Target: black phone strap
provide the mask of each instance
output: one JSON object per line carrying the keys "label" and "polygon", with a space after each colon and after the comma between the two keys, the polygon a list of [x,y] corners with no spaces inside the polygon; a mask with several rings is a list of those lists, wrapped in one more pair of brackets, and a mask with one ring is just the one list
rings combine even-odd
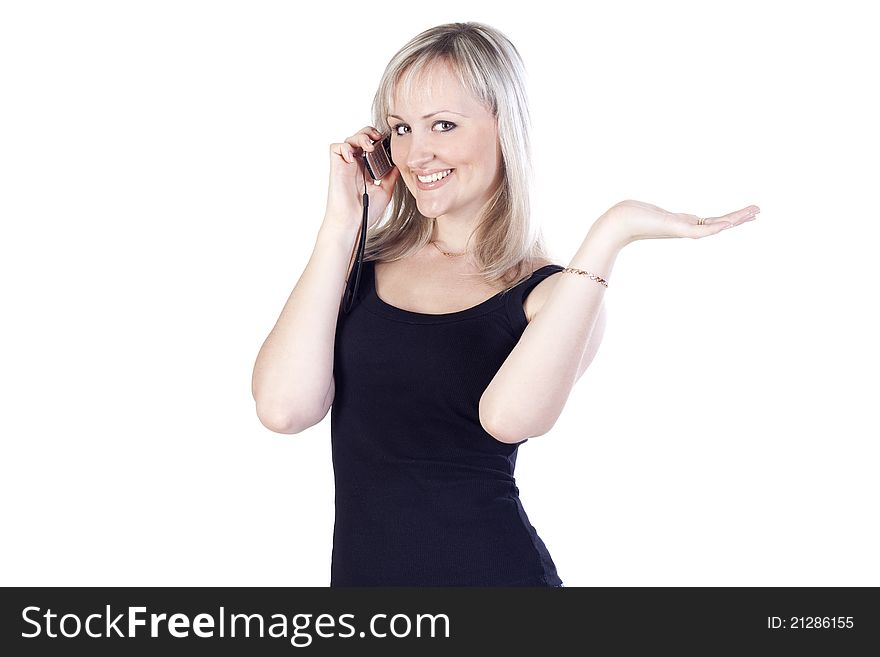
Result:
{"label": "black phone strap", "polygon": [[[344,296],[343,313],[347,315],[351,309],[359,287],[365,247],[368,218],[369,197],[367,192],[366,179],[363,169],[362,173],[364,184],[364,192],[362,198],[363,211],[355,265],[346,281],[346,288]],[[366,155],[363,155],[364,163],[364,170],[366,167]],[[352,289],[351,282],[354,278],[354,285]]]}

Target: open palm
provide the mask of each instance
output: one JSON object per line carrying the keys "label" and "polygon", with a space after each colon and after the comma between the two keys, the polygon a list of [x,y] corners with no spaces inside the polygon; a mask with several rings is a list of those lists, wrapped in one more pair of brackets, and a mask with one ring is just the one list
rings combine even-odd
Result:
{"label": "open palm", "polygon": [[701,218],[693,214],[669,212],[655,205],[634,200],[625,200],[612,207],[609,213],[613,219],[612,224],[624,243],[645,239],[685,237],[696,239],[717,233],[723,230],[755,219],[760,209],[754,205],[717,217]]}

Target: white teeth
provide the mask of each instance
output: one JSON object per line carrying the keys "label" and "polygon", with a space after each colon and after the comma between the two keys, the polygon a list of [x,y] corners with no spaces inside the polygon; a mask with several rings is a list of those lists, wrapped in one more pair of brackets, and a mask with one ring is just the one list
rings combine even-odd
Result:
{"label": "white teeth", "polygon": [[429,183],[434,182],[443,178],[448,175],[453,170],[451,169],[445,171],[432,174],[428,176],[417,176],[420,181],[424,183]]}

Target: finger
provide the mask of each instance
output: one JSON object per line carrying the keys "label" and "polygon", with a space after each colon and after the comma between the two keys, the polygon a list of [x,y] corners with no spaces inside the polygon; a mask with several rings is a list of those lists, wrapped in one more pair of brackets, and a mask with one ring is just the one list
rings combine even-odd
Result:
{"label": "finger", "polygon": [[350,150],[354,157],[360,157],[365,152],[373,151],[375,147],[371,144],[368,137],[362,133],[360,133],[345,141],[350,146]]}
{"label": "finger", "polygon": [[761,210],[756,206],[749,206],[747,208],[725,216],[724,220],[731,223],[730,227],[742,224],[756,219],[757,215]]}
{"label": "finger", "polygon": [[720,221],[734,222],[745,218],[751,215],[751,208],[755,206],[749,206],[749,207],[729,213],[720,217],[705,217],[703,220],[704,223],[714,223]]}
{"label": "finger", "polygon": [[683,219],[683,231],[685,236],[696,239],[717,233],[735,225],[724,218],[702,218],[696,215],[681,213],[677,215]]}
{"label": "finger", "polygon": [[378,130],[372,126],[368,126],[360,131],[365,134],[374,140],[374,141],[381,137],[382,137],[382,133]]}
{"label": "finger", "polygon": [[751,217],[754,217],[760,210],[759,206],[752,205],[724,216],[727,221],[735,221],[746,220]]}
{"label": "finger", "polygon": [[351,143],[365,150],[373,150],[373,142],[382,137],[382,134],[377,130],[371,126],[367,126],[354,135],[347,139],[346,142]]}
{"label": "finger", "polygon": [[377,143],[381,140],[383,136],[377,129],[371,128],[369,131],[364,133],[365,141],[364,149],[370,151],[375,150],[375,143]]}
{"label": "finger", "polygon": [[347,160],[345,152],[345,143],[332,143],[330,146],[330,151],[331,155],[337,155]]}
{"label": "finger", "polygon": [[[720,217],[707,217],[702,220],[702,225],[723,225],[720,229],[729,228],[755,219],[758,212],[760,212],[760,208],[753,205]],[[698,217],[696,223],[700,226],[700,221]],[[695,215],[689,215],[691,218]]]}
{"label": "finger", "polygon": [[331,153],[341,156],[347,163],[354,163],[354,152],[352,146],[345,142],[341,143],[337,143],[331,144]]}

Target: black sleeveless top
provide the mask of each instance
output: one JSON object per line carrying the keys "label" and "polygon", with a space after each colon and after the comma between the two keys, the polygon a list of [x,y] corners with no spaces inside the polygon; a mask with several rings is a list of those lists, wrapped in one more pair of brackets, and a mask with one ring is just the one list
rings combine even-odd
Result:
{"label": "black sleeveless top", "polygon": [[375,292],[374,261],[364,261],[360,289],[349,314],[338,313],[334,357],[335,396],[331,411],[331,443],[336,494],[330,586],[558,586],[562,584],[549,553],[523,509],[513,473],[519,444],[503,444],[482,429],[478,410],[480,397],[528,325],[522,301],[538,282],[564,268],[551,264],[538,269],[526,281],[471,308],[452,313],[428,314],[403,310],[385,303]]}

